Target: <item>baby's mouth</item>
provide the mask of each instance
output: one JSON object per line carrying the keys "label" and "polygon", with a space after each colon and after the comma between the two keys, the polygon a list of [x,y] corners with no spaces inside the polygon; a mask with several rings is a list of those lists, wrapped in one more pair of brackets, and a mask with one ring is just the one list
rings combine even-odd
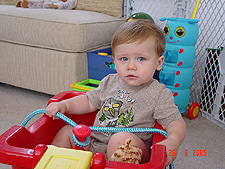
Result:
{"label": "baby's mouth", "polygon": [[125,76],[129,79],[137,79],[139,77],[134,75],[128,74],[130,75]]}

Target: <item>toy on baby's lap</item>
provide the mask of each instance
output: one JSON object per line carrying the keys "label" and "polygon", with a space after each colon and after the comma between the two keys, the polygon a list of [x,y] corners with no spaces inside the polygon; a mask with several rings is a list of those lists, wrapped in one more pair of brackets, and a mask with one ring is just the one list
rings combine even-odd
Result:
{"label": "toy on baby's lap", "polygon": [[31,8],[47,8],[64,9],[73,9],[75,8],[77,4],[77,0],[19,0],[18,2],[17,0],[16,7]]}
{"label": "toy on baby's lap", "polygon": [[142,151],[141,149],[135,146],[131,145],[131,139],[129,136],[129,138],[125,140],[125,145],[121,145],[114,153],[111,158],[112,158],[112,161],[123,162],[127,163],[140,164],[141,161]]}

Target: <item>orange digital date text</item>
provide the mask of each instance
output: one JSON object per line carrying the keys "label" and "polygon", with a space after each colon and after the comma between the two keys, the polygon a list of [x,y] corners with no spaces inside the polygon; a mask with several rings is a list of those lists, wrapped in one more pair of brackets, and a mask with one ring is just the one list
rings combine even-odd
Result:
{"label": "orange digital date text", "polygon": [[186,148],[184,152],[185,154],[185,156],[190,156],[188,155],[195,157],[197,157],[202,156],[200,157],[204,156],[207,156],[207,150],[205,149],[193,149],[192,151],[188,151]]}

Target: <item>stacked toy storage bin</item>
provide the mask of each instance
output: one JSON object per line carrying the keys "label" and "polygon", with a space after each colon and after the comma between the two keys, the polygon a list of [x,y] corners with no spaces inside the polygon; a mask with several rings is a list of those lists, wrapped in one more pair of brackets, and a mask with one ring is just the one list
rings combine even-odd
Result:
{"label": "stacked toy storage bin", "polygon": [[87,52],[88,64],[88,69],[89,79],[87,79],[83,81],[74,83],[70,85],[73,89],[73,90],[78,91],[86,92],[93,89],[97,88],[103,78],[109,74],[113,74],[116,73],[116,72],[112,56],[112,52],[111,47],[109,47],[107,48],[101,49],[93,51]]}
{"label": "stacked toy storage bin", "polygon": [[192,81],[193,71],[192,67],[194,63],[195,57],[195,45],[197,41],[198,37],[198,25],[199,19],[171,18],[166,18],[164,17],[159,20],[163,21],[168,20],[164,29],[166,36],[166,46],[164,56],[165,56],[165,60],[163,64],[162,70],[160,72],[159,76],[160,82],[165,84],[165,86],[171,90],[174,96],[175,103],[178,107],[181,114],[186,111],[188,105],[190,93],[190,86]]}
{"label": "stacked toy storage bin", "polygon": [[116,73],[116,70],[115,70],[113,58],[111,57],[112,53],[112,51],[111,47],[107,48],[94,51],[89,52],[87,53],[88,61],[88,70],[89,78],[92,79],[101,80],[106,76],[109,74],[113,74]]}

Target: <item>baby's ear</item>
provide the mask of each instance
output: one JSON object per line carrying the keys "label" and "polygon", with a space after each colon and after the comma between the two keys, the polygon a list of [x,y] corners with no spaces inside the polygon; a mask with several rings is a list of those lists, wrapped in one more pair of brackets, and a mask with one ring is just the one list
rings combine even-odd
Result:
{"label": "baby's ear", "polygon": [[161,70],[165,57],[163,55],[159,57],[158,60],[156,69],[159,71],[160,70]]}

